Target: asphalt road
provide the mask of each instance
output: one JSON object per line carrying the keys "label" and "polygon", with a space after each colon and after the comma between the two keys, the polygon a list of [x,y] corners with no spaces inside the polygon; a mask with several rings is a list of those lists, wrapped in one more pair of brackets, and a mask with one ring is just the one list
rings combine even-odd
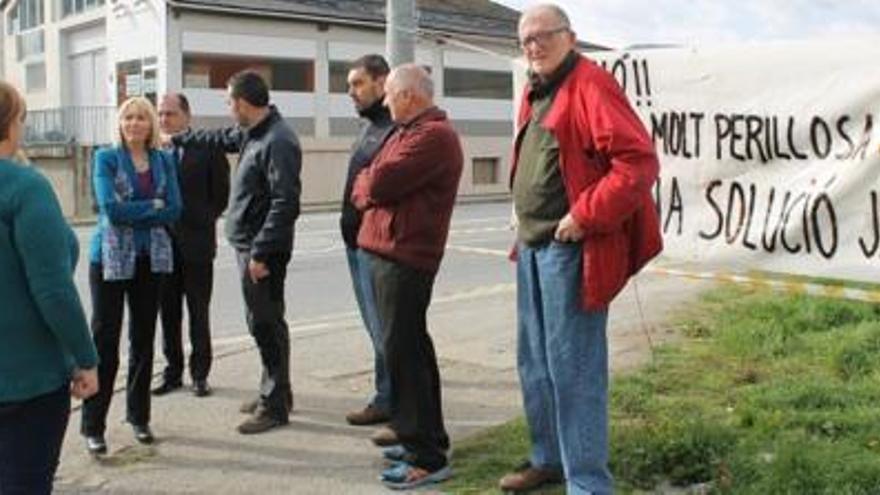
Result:
{"label": "asphalt road", "polygon": [[[294,253],[288,268],[286,289],[287,315],[293,331],[313,327],[329,320],[350,317],[356,308],[345,257],[345,248],[338,230],[338,213],[305,213],[297,221]],[[513,266],[501,255],[511,247],[513,234],[509,229],[510,205],[506,203],[458,205],[455,210],[449,240],[449,246],[435,286],[435,298],[485,289],[496,290],[498,284],[513,283]],[[218,254],[216,259],[211,316],[213,337],[220,343],[247,335],[234,252],[222,238],[222,219],[218,226]],[[82,252],[75,279],[85,307],[91,308],[88,280],[87,253],[93,227],[80,227],[76,229]]]}

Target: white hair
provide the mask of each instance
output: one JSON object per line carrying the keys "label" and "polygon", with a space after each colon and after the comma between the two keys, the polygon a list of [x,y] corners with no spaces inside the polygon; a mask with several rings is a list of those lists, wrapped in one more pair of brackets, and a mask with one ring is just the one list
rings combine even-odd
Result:
{"label": "white hair", "polygon": [[542,13],[549,13],[556,17],[560,24],[560,27],[564,27],[571,30],[571,22],[566,12],[560,6],[550,3],[545,3],[532,6],[524,9],[520,18],[520,24],[522,24],[523,20],[529,17]]}
{"label": "white hair", "polygon": [[390,74],[390,79],[392,79],[398,90],[406,90],[414,92],[429,100],[433,100],[434,94],[434,85],[430,74],[422,67],[416,64],[410,63],[395,67]]}

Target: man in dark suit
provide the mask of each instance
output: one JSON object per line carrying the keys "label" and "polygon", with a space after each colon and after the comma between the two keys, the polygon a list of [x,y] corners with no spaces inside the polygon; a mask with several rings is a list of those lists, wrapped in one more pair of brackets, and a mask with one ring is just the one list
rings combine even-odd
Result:
{"label": "man in dark suit", "polygon": [[[183,199],[183,213],[172,230],[175,270],[167,280],[162,293],[161,311],[163,350],[167,363],[161,384],[152,390],[154,395],[163,395],[181,387],[184,361],[182,345],[182,306],[185,298],[189,317],[191,351],[189,363],[193,394],[200,397],[209,395],[211,391],[207,379],[212,360],[209,313],[213,279],[213,261],[216,251],[216,220],[227,207],[230,183],[229,163],[221,149],[191,145],[169,149],[177,159],[181,195]],[[189,132],[190,107],[185,95],[172,93],[164,96],[159,103],[160,130],[165,134],[173,135]]]}

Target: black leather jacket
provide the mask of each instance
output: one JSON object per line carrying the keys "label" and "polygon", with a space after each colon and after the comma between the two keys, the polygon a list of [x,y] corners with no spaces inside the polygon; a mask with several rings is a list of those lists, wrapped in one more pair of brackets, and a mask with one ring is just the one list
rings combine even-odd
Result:
{"label": "black leather jacket", "polygon": [[387,108],[383,106],[381,98],[376,103],[359,114],[368,121],[353,145],[346,181],[343,193],[340,226],[342,236],[347,248],[357,248],[357,237],[361,222],[361,213],[353,205],[350,198],[354,180],[358,173],[369,165],[395,127]]}
{"label": "black leather jacket", "polygon": [[222,129],[196,131],[184,136],[176,136],[173,143],[181,145],[196,144],[220,148],[229,153],[239,153],[239,161],[232,185],[232,192],[226,218],[226,236],[232,246],[239,251],[249,251],[253,259],[264,262],[270,254],[290,253],[293,247],[294,225],[300,211],[300,196],[301,147],[293,130],[284,120],[275,107],[271,105],[269,113],[263,120],[252,127],[245,129],[238,126]]}

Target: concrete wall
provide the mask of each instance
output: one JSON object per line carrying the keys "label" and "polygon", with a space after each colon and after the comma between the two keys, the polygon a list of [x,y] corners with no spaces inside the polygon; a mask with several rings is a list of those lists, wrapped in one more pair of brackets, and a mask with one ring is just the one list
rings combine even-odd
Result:
{"label": "concrete wall", "polygon": [[92,152],[92,148],[87,147],[64,145],[29,146],[24,151],[31,163],[47,177],[52,185],[61,206],[63,214],[69,218],[81,218],[91,216],[92,212],[92,205],[90,181],[90,167]]}

